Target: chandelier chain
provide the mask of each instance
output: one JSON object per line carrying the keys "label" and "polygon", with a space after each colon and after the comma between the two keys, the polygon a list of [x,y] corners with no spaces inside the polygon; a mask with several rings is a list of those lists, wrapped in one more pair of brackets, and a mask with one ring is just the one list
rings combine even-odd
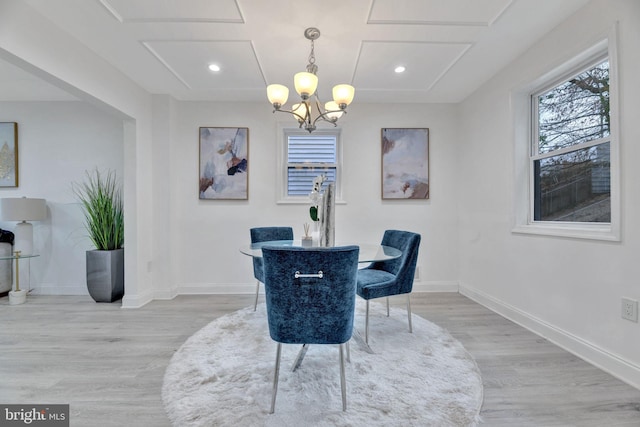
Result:
{"label": "chandelier chain", "polygon": [[308,59],[308,64],[306,68],[308,73],[316,74],[318,69],[317,65],[315,65],[316,58],[315,60],[314,40],[312,38],[311,40],[311,48],[310,53]]}
{"label": "chandelier chain", "polygon": [[310,54],[308,59],[310,64],[314,64],[315,62],[315,55],[314,46],[314,42],[315,41],[311,40],[311,47]]}

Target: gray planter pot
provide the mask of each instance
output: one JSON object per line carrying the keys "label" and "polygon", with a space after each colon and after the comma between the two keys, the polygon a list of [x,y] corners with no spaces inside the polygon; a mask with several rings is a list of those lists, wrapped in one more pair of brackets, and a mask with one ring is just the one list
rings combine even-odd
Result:
{"label": "gray planter pot", "polygon": [[110,251],[94,250],[86,252],[86,263],[87,285],[89,293],[96,302],[113,302],[122,298],[124,294],[124,248]]}

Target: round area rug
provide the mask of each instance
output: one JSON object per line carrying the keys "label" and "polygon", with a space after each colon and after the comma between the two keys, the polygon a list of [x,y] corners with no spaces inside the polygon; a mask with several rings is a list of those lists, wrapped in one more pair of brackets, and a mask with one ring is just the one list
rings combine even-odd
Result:
{"label": "round area rug", "polygon": [[[353,338],[350,342],[350,363],[346,363],[347,411],[343,413],[340,386],[339,350],[337,345],[310,345],[300,368],[292,372],[291,367],[301,346],[283,343],[279,383],[275,413],[269,414],[275,365],[276,344],[269,336],[265,303],[255,311],[250,307],[216,319],[188,339],[174,355],[165,373],[162,394],[165,409],[174,426],[234,426],[293,426],[472,426],[478,424],[483,395],[481,375],[474,360],[459,342],[443,329],[419,316],[413,315],[413,333],[408,333],[407,314],[405,310],[392,308],[390,317],[386,317],[386,306],[379,303],[370,303],[370,345],[375,354],[367,353]],[[364,333],[364,301],[357,299],[355,326]]]}

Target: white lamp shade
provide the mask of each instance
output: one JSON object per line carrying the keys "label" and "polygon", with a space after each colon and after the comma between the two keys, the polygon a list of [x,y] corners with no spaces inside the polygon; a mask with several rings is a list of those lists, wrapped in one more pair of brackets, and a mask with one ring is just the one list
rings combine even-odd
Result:
{"label": "white lamp shade", "polygon": [[286,86],[278,84],[272,84],[267,86],[267,95],[270,103],[273,104],[284,105],[287,101],[289,93],[289,89]]}
{"label": "white lamp shade", "polygon": [[328,118],[337,120],[338,119],[344,114],[344,111],[339,109],[341,108],[334,101],[330,101],[326,103],[325,104],[325,111]]}
{"label": "white lamp shade", "polygon": [[46,219],[46,203],[45,199],[31,198],[21,197],[23,198],[4,198],[0,199],[0,218],[5,221],[41,221]]}
{"label": "white lamp shade", "polygon": [[306,72],[299,72],[294,75],[294,82],[295,88],[297,92],[300,96],[307,97],[312,95],[315,93],[318,83],[318,77],[312,73]]}
{"label": "white lamp shade", "polygon": [[298,104],[294,104],[292,107],[292,111],[300,117],[295,116],[297,117],[295,118],[300,122],[302,122],[306,120],[307,116],[307,104],[305,103],[300,103]]}
{"label": "white lamp shade", "polygon": [[355,88],[353,86],[346,84],[335,85],[332,92],[334,101],[339,105],[342,104],[349,105],[353,100],[355,92]]}

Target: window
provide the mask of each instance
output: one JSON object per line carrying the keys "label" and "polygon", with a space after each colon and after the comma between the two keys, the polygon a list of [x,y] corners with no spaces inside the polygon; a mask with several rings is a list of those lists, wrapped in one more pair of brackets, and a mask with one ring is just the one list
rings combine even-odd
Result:
{"label": "window", "polygon": [[619,241],[621,231],[618,111],[616,26],[613,26],[608,37],[536,79],[512,91],[511,97],[514,137],[514,233],[521,233],[601,240]]}
{"label": "window", "polygon": [[611,223],[611,198],[610,123],[609,60],[600,58],[595,64],[590,64],[583,70],[558,84],[532,95],[533,130],[531,165],[533,188],[533,221],[550,221]]}
{"label": "window", "polygon": [[336,186],[336,195],[340,196],[340,129],[317,130],[310,134],[306,131],[298,129],[284,129],[282,133],[284,146],[283,179],[281,201],[309,203],[308,196],[312,189],[314,178],[323,173],[327,178],[325,185],[330,182],[334,182]]}

